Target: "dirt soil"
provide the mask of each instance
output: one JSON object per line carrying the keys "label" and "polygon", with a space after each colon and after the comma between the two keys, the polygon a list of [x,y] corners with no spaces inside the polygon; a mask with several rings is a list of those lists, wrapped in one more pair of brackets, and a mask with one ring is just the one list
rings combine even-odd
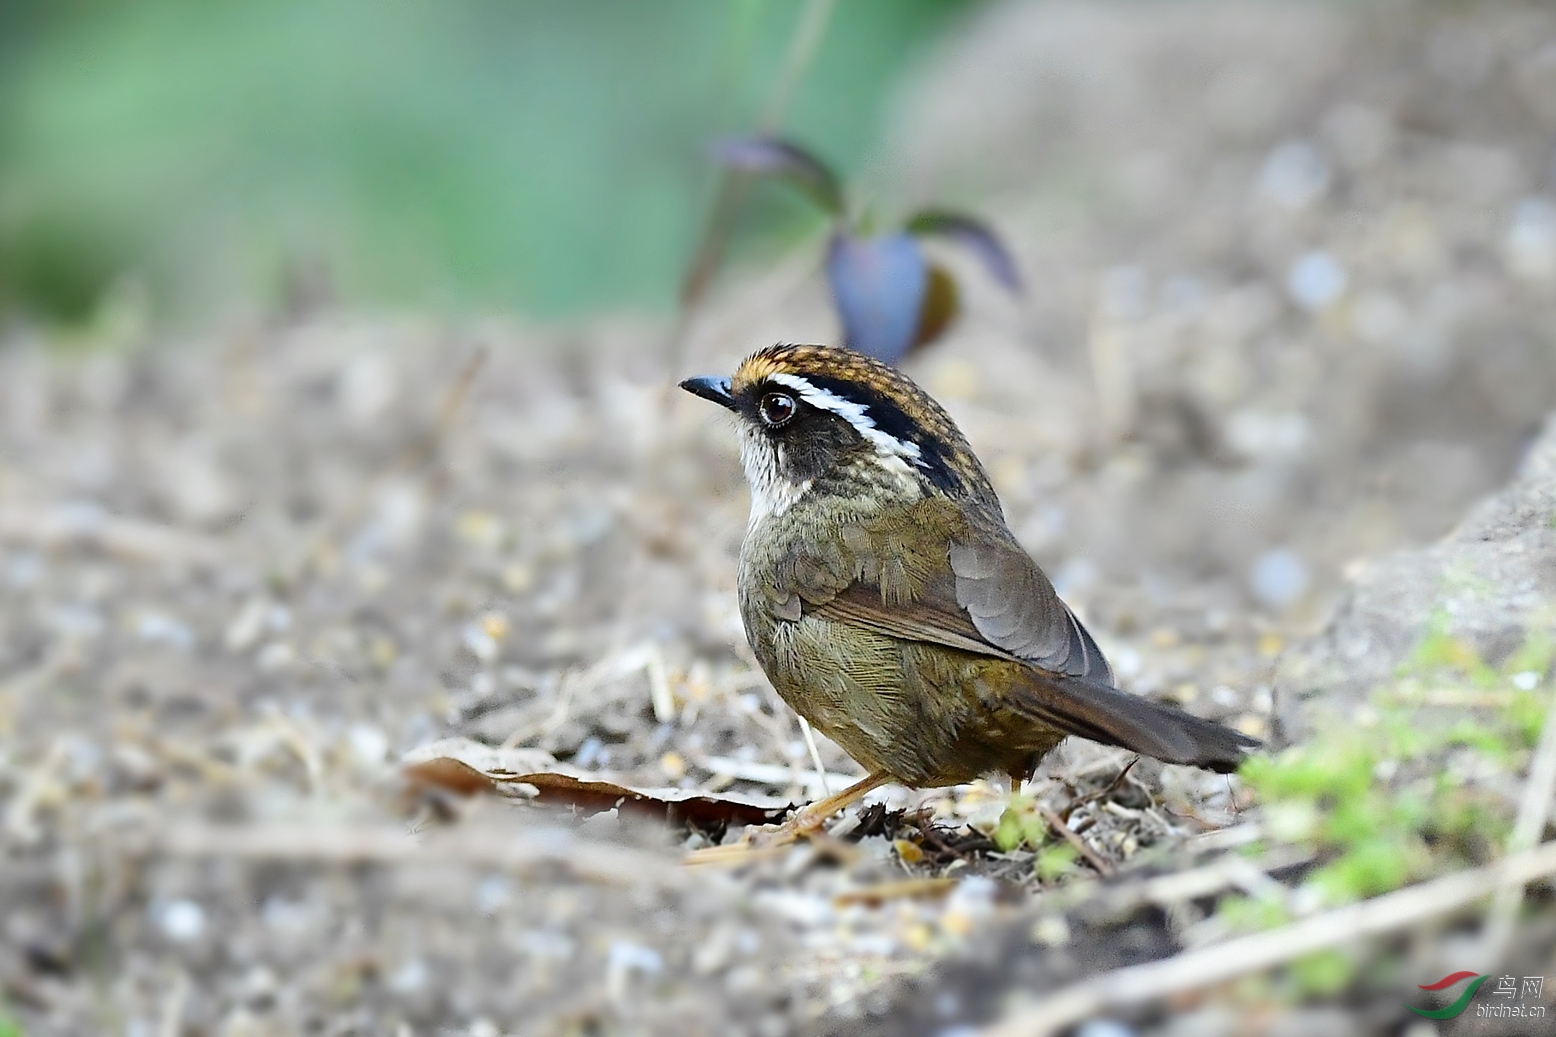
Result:
{"label": "dirt soil", "polygon": [[[1156,913],[1106,927],[1064,923],[1064,892],[1103,872],[1170,869],[1232,833],[1251,807],[1237,780],[1143,762],[1086,743],[1062,746],[1026,792],[1070,830],[1041,852],[995,844],[1009,792],[987,783],[933,793],[886,789],[820,842],[725,872],[683,870],[682,852],[739,833],[537,805],[524,789],[470,798],[406,785],[401,757],[444,738],[496,749],[502,766],[598,776],[631,785],[801,803],[859,772],[823,740],[819,776],[795,720],[755,668],[735,611],[733,572],[747,504],[729,423],[669,385],[774,340],[834,337],[811,253],[733,277],[666,370],[665,324],[635,317],[561,328],[300,311],[177,342],[129,319],[107,320],[85,348],[16,329],[0,350],[0,993],[27,1034],[510,1033],[829,1033],[888,1019],[895,1032],[948,1033],[995,1017],[1008,981],[969,982],[967,953],[1037,910],[1079,971],[1171,952],[1175,922]],[[991,470],[1013,527],[1095,632],[1126,687],[1267,735],[1274,657],[1320,625],[1353,558],[1434,538],[1507,475],[1556,395],[1556,214],[1551,143],[1556,124],[1556,14],[1532,5],[1417,3],[1345,8],[1299,4],[1001,5],[980,11],[907,90],[874,185],[891,204],[928,197],[973,205],[1011,239],[1030,289],[1013,302],[966,273],[968,317],[909,371],[947,404]],[[958,982],[933,996],[940,962]]]}

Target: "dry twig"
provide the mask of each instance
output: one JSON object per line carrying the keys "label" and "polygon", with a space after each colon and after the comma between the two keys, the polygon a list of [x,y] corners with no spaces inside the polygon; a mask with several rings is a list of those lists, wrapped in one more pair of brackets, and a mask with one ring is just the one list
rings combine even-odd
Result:
{"label": "dry twig", "polygon": [[267,824],[230,826],[191,823],[174,825],[146,834],[141,843],[127,848],[136,856],[200,857],[344,864],[457,864],[524,871],[560,865],[582,879],[622,886],[650,885],[678,889],[688,881],[679,867],[670,860],[631,846],[591,842],[561,828],[544,828],[500,835],[471,829],[437,833],[427,838],[415,837],[398,828],[345,824]]}
{"label": "dry twig", "polygon": [[1040,802],[1035,805],[1042,818],[1052,830],[1063,837],[1101,876],[1111,876],[1114,872],[1114,868],[1084,841],[1079,835],[1069,828],[1066,822],[1047,805]]}
{"label": "dry twig", "polygon": [[[1526,851],[1538,842],[1545,828],[1552,800],[1556,795],[1556,706],[1552,706],[1547,713],[1536,749],[1531,760],[1528,776],[1507,848],[1510,854]],[[1489,914],[1480,952],[1481,966],[1489,970],[1498,966],[1505,954],[1524,895],[1523,883],[1508,883],[1498,890]]]}
{"label": "dry twig", "polygon": [[220,543],[204,535],[161,524],[116,516],[90,509],[59,507],[44,510],[13,506],[0,509],[0,543],[13,543],[52,552],[75,548],[93,549],[126,561],[185,564],[212,568],[222,560],[223,552]]}
{"label": "dry twig", "polygon": [[1462,872],[1308,918],[1289,925],[1146,964],[1119,969],[1056,991],[1036,1006],[1015,1013],[984,1032],[984,1037],[1045,1037],[1110,1008],[1147,1003],[1213,985],[1284,964],[1313,953],[1399,929],[1463,909],[1506,885],[1521,886],[1556,874],[1556,845],[1555,841],[1474,870]]}

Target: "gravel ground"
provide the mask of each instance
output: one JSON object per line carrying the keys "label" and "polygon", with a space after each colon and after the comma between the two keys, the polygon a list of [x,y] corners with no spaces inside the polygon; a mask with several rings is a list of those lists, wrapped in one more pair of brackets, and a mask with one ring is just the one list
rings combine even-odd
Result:
{"label": "gravel ground", "polygon": [[[0,991],[27,1033],[784,1033],[840,1029],[912,1002],[899,979],[933,984],[935,963],[972,951],[1099,870],[1171,868],[1247,815],[1238,781],[1142,762],[1083,743],[1061,748],[1027,793],[1062,818],[1087,855],[1001,851],[992,837],[1010,794],[988,784],[927,794],[888,789],[824,842],[729,873],[684,872],[678,855],[723,833],[538,805],[523,795],[465,797],[406,785],[401,756],[445,738],[497,748],[506,767],[602,776],[626,785],[799,803],[821,789],[797,725],[755,669],[734,609],[734,561],[747,507],[731,429],[704,405],[668,389],[662,322],[627,317],[566,328],[375,317],[322,310],[242,323],[183,342],[120,315],[81,347],[19,329],[0,352]],[[969,318],[910,370],[948,405],[990,467],[1015,530],[1087,618],[1128,688],[1266,734],[1274,656],[1320,624],[1354,557],[1434,538],[1507,474],[1556,393],[1556,202],[1550,178],[1556,17],[1535,6],[1392,4],[1348,14],[1324,6],[1199,4],[992,7],[945,47],[906,96],[877,183],[890,198],[970,199],[1008,234],[1032,288],[1013,303],[969,280]],[[731,280],[680,351],[686,368],[721,372],[762,343],[833,336],[809,254]],[[1077,943],[1068,958],[1084,968],[1170,950],[1171,921],[1155,916]],[[969,983],[901,1025],[927,1033],[989,1017],[999,1005]],[[858,769],[825,742],[819,754],[834,783]]]}

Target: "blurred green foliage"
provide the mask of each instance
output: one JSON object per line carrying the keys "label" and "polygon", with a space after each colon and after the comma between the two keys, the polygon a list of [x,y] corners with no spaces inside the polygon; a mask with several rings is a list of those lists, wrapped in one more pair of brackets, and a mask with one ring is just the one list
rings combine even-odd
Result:
{"label": "blurred green foliage", "polygon": [[[1537,626],[1500,667],[1491,667],[1469,643],[1454,635],[1448,615],[1434,616],[1409,659],[1356,717],[1354,727],[1276,754],[1252,756],[1239,772],[1262,806],[1265,838],[1245,849],[1256,857],[1273,843],[1307,845],[1320,862],[1302,880],[1309,908],[1347,903],[1390,892],[1413,882],[1483,864],[1501,852],[1512,829],[1512,806],[1494,790],[1507,781],[1486,781],[1488,773],[1514,777],[1527,768],[1550,705],[1550,680],[1556,649],[1551,630]],[[1356,981],[1359,960],[1350,948],[1340,948],[1299,958],[1275,993],[1289,1000],[1332,995]],[[1291,904],[1279,896],[1235,893],[1220,900],[1218,918],[1232,931],[1269,930],[1292,922]],[[1375,984],[1378,989],[1397,989],[1399,978],[1389,974]]]}
{"label": "blurred green foliage", "polygon": [[1033,866],[1037,875],[1046,882],[1052,882],[1075,871],[1079,855],[1073,846],[1060,838],[1038,811],[1037,802],[1032,796],[1018,793],[1012,796],[990,836],[1000,851],[1006,853],[1027,848],[1035,852]]}
{"label": "blurred green foliage", "polygon": [[[172,312],[204,313],[237,303],[276,303],[301,279],[319,279],[343,300],[422,306],[515,307],[546,316],[601,306],[668,306],[703,220],[716,173],[705,159],[708,138],[751,126],[771,90],[802,4],[775,0],[616,0],[386,4],[355,0],[140,0],[15,0],[0,3],[0,306],[59,320],[87,317],[118,278],[138,278]],[[823,46],[795,97],[786,126],[854,171],[873,145],[889,89],[911,60],[968,5],[964,0],[838,4]],[[816,217],[780,190],[761,190],[744,221],[782,236],[815,226]]]}
{"label": "blurred green foliage", "polygon": [[[1505,841],[1512,825],[1509,806],[1493,792],[1496,784],[1470,778],[1487,773],[1516,775],[1526,767],[1550,706],[1549,678],[1556,652],[1551,630],[1535,626],[1500,668],[1488,665],[1469,643],[1454,635],[1446,615],[1433,618],[1414,652],[1388,686],[1378,689],[1352,730],[1335,733],[1323,742],[1292,747],[1278,754],[1251,757],[1240,773],[1262,805],[1267,836],[1278,842],[1310,845],[1323,861],[1303,882],[1325,904],[1345,903],[1391,891],[1410,882],[1485,863]],[[1235,929],[1269,928],[1289,921],[1285,904],[1235,895],[1222,903],[1223,916]],[[1314,975],[1332,977],[1336,963],[1312,962]]]}

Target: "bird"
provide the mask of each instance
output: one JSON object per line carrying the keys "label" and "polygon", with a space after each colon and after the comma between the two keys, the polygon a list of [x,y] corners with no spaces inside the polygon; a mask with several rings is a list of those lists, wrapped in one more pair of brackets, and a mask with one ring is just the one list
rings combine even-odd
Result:
{"label": "bird", "polygon": [[864,779],[793,814],[767,842],[775,846],[813,833],[833,814],[888,782],[915,788],[946,787],[996,773],[1023,781],[1066,736],[1074,735],[1172,763],[1231,773],[1260,742],[1217,723],[1120,690],[1098,644],[1011,532],[988,474],[948,412],[904,373],[867,355],[843,347],[782,343],[753,352],[730,377],[692,377],[679,387],[734,413],[752,505],[738,563],[737,594],[743,625],[755,657],[782,700],[866,769]]}

